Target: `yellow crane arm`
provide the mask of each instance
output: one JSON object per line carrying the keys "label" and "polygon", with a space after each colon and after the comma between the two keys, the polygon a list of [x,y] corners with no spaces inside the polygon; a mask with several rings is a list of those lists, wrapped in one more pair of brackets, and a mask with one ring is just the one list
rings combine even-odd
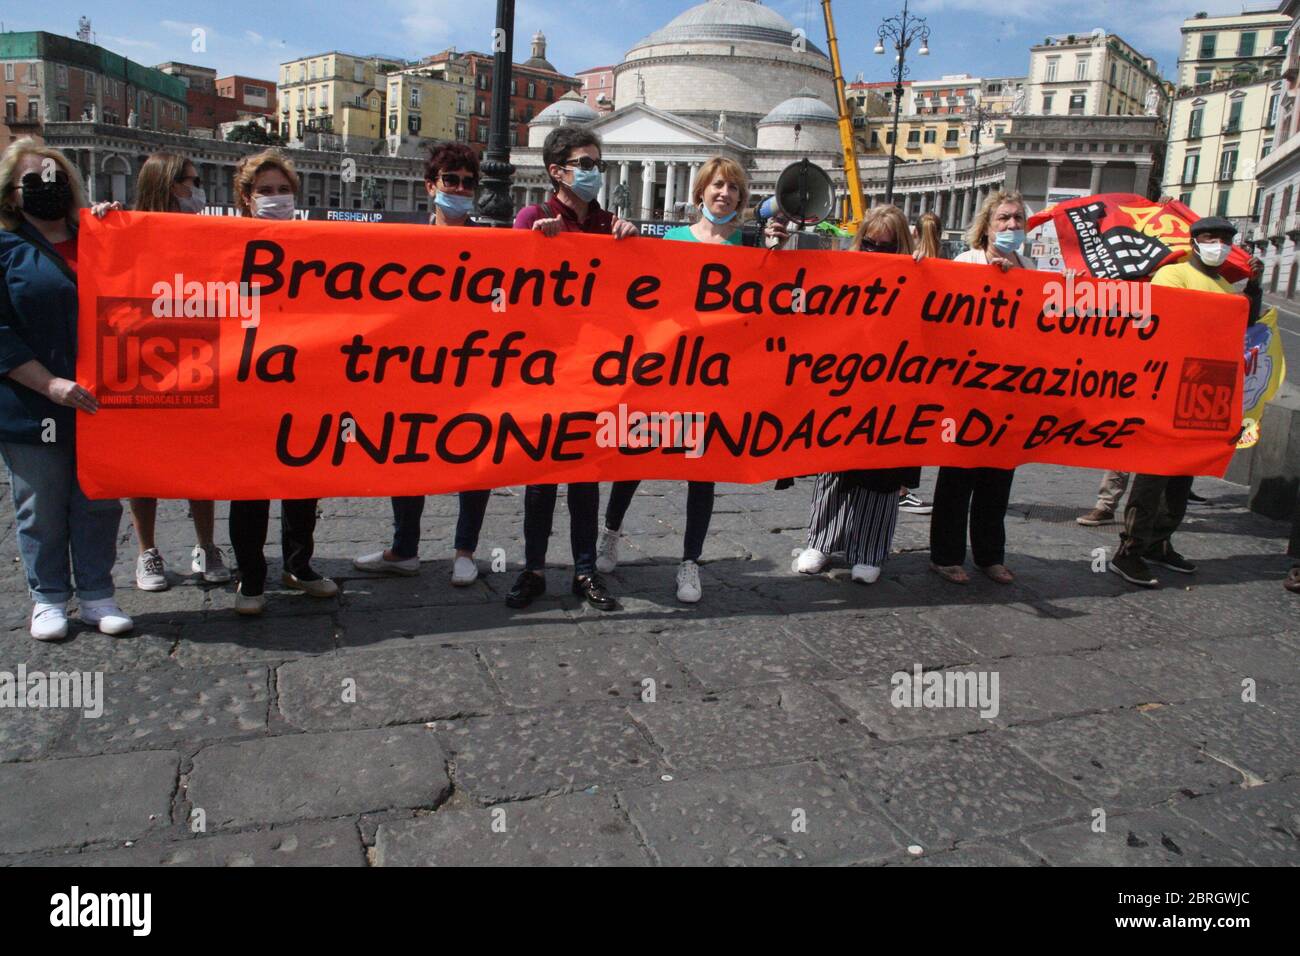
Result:
{"label": "yellow crane arm", "polygon": [[845,226],[854,230],[862,220],[864,212],[863,199],[856,149],[838,48],[831,7],[831,0],[821,0],[827,35],[829,52],[832,64],[845,172],[853,220]]}

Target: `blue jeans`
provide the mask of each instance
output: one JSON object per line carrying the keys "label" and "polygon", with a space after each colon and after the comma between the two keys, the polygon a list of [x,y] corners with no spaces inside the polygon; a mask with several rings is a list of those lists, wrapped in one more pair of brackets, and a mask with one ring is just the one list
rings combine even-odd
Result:
{"label": "blue jeans", "polygon": [[[688,481],[687,509],[682,560],[698,562],[701,555],[713,512],[715,485],[711,482]],[[614,531],[620,531],[625,514],[639,485],[639,480],[614,482],[607,506],[605,522],[607,528]]]}
{"label": "blue jeans", "polygon": [[[575,576],[594,574],[598,533],[599,509],[599,483],[569,483],[568,488],[568,500],[570,515],[570,536]],[[524,513],[524,526],[526,569],[540,573],[544,571],[557,496],[557,485],[528,485],[525,490]]]}
{"label": "blue jeans", "polygon": [[86,498],[77,481],[75,454],[71,444],[40,444],[0,443],[0,454],[9,470],[16,518],[18,542],[33,602],[65,604],[73,594],[73,574],[76,582],[76,594],[82,602],[110,598],[115,594],[112,572],[116,557],[117,536],[123,509],[118,499],[93,500]]}
{"label": "blue jeans", "polygon": [[[425,504],[425,496],[404,496],[391,498],[394,521],[394,535],[391,550],[397,559],[404,560],[418,557],[421,534],[420,524]],[[456,550],[475,552],[491,492],[490,490],[459,492],[459,509],[454,546]]]}

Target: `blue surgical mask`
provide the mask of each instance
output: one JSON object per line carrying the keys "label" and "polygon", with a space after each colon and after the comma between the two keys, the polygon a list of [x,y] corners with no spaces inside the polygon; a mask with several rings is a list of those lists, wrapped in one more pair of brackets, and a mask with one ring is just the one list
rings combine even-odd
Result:
{"label": "blue surgical mask", "polygon": [[1014,229],[996,233],[994,237],[994,245],[1003,252],[1018,251],[1023,245],[1025,241],[1025,233],[1023,229]]}
{"label": "blue surgical mask", "polygon": [[593,168],[589,170],[573,169],[573,182],[569,187],[575,195],[584,201],[589,202],[595,199],[598,195],[603,182],[603,174],[597,169]]}
{"label": "blue surgical mask", "polygon": [[706,205],[702,204],[700,207],[703,217],[713,224],[718,225],[726,224],[732,221],[737,215],[740,210],[734,210],[728,214],[720,217],[715,215],[708,209]]}
{"label": "blue surgical mask", "polygon": [[459,219],[465,218],[473,211],[474,201],[473,197],[450,194],[437,190],[435,197],[435,204],[448,218]]}

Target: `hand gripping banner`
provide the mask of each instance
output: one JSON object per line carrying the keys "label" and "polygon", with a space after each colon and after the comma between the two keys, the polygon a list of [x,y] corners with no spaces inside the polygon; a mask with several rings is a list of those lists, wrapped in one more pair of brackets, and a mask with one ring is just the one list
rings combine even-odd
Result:
{"label": "hand gripping banner", "polygon": [[84,214],[79,243],[79,380],[99,396],[100,412],[78,418],[78,464],[88,495],[213,499],[409,495],[532,483],[649,478],[756,482],[792,474],[911,465],[1012,466],[1033,461],[1166,474],[1222,474],[1241,428],[1243,298],[1018,270],[849,252],[779,252],[657,240],[419,226],[267,221],[112,212],[101,221]]}

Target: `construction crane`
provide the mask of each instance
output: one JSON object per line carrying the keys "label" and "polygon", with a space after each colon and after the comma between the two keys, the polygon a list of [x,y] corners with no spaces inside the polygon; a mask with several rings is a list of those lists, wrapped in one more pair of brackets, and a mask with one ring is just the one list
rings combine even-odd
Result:
{"label": "construction crane", "polygon": [[864,214],[863,198],[855,143],[836,37],[830,0],[822,0],[821,4],[826,28],[829,52],[832,65],[845,173],[850,204],[851,220],[843,223],[845,228],[855,231]]}

